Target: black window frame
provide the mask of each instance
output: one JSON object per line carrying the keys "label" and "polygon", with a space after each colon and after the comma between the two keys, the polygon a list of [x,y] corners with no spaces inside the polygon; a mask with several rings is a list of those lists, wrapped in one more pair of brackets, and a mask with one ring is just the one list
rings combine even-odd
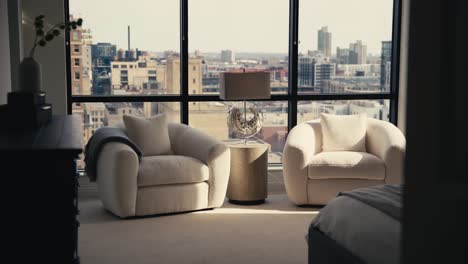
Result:
{"label": "black window frame", "polygon": [[[349,94],[298,94],[298,39],[299,17],[299,0],[289,0],[289,47],[288,56],[289,60],[288,67],[288,94],[273,94],[270,99],[252,100],[253,101],[279,101],[288,102],[288,132],[297,125],[297,101],[359,100],[390,100],[389,121],[396,125],[398,113],[399,79],[400,53],[401,11],[401,0],[394,0],[393,5],[392,38],[392,54],[390,88],[390,92]],[[181,104],[180,111],[180,122],[189,125],[189,102],[196,102],[222,101],[218,95],[199,95],[189,94],[189,58],[188,33],[189,29],[188,20],[188,16],[189,0],[180,0],[180,94],[166,95],[156,95],[108,96],[84,95],[73,95],[71,89],[72,89],[71,66],[71,55],[70,34],[65,34],[66,56],[67,66],[67,108],[68,114],[72,114],[72,105],[75,103],[95,103],[124,102],[178,102]],[[69,8],[69,0],[65,0],[65,17],[68,22],[70,17]]]}

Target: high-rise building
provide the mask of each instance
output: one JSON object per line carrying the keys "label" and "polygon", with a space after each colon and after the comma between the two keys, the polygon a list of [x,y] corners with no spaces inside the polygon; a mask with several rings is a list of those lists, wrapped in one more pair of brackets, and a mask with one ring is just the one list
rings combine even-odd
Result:
{"label": "high-rise building", "polygon": [[325,56],[326,57],[331,57],[332,34],[331,32],[328,32],[328,28],[327,26],[323,26],[318,32],[318,50],[322,52]]}
{"label": "high-rise building", "polygon": [[323,81],[328,80],[336,74],[336,64],[325,61],[321,61],[309,56],[299,57],[298,64],[298,85],[303,89],[311,91],[317,91],[322,90]]}
{"label": "high-rise building", "polygon": [[93,82],[92,91],[93,95],[111,95],[111,89],[112,85],[110,75],[111,74],[106,72],[102,72],[98,74],[93,76]]}
{"label": "high-rise building", "polygon": [[71,50],[70,54],[72,73],[72,94],[87,95],[91,95],[91,89],[92,77],[90,61],[91,61],[91,55],[89,47],[91,40],[90,30],[82,28],[77,28],[77,29],[70,31],[70,40]]}
{"label": "high-rise building", "polygon": [[306,56],[308,57],[303,56],[305,57],[299,57],[298,60],[298,86],[308,89],[314,89],[313,72],[313,68],[315,61],[312,57]]}
{"label": "high-rise building", "polygon": [[156,61],[114,61],[110,63],[112,67],[111,72],[112,93],[126,93],[130,92],[147,93],[164,93],[166,73],[166,69],[165,65],[158,64]]}
{"label": "high-rise building", "polygon": [[93,45],[92,44],[91,51],[92,60],[93,68],[93,73],[94,71],[97,75],[98,74],[104,71],[108,73],[109,71],[110,73],[110,68],[111,60],[112,62],[117,54],[116,45],[114,45],[110,43],[98,43]]}
{"label": "high-rise building", "polygon": [[320,88],[322,92],[323,90],[323,81],[329,80],[331,77],[335,76],[336,70],[336,63],[323,62],[321,63],[316,63],[314,66],[314,86]]}
{"label": "high-rise building", "polygon": [[222,62],[231,63],[235,62],[235,55],[233,51],[231,50],[222,50],[221,53],[221,60]]}
{"label": "high-rise building", "polygon": [[[167,69],[166,78],[167,92],[170,94],[176,94],[180,93],[180,59],[177,57],[171,57],[167,59],[166,65]],[[189,93],[194,94],[202,94],[202,63],[200,58],[189,58],[189,77]]]}
{"label": "high-rise building", "polygon": [[392,42],[390,41],[382,41],[381,53],[380,70],[381,71],[380,76],[380,80],[381,90],[384,91],[390,91],[391,62],[392,46]]}
{"label": "high-rise building", "polygon": [[349,46],[350,54],[349,56],[350,64],[366,64],[367,62],[367,45],[363,44],[361,40],[357,40],[356,43],[351,43]]}
{"label": "high-rise building", "polygon": [[87,142],[97,129],[106,125],[107,125],[105,117],[106,113],[104,103],[94,103],[90,104],[84,104],[83,109],[83,124],[84,142]]}
{"label": "high-rise building", "polygon": [[336,62],[339,64],[349,64],[350,62],[350,51],[349,49],[341,48],[337,47],[336,52]]}

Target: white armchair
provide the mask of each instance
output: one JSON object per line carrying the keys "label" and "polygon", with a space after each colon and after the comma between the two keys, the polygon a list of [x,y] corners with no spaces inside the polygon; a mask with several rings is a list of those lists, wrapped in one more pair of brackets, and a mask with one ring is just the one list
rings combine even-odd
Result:
{"label": "white armchair", "polygon": [[172,155],[149,156],[138,158],[137,154],[128,146],[117,142],[107,143],[103,148],[97,161],[97,182],[99,195],[105,208],[120,217],[127,217],[180,212],[219,207],[223,204],[227,188],[230,169],[230,150],[225,144],[212,138],[198,130],[182,124],[169,124],[169,134],[171,142]]}
{"label": "white armchair", "polygon": [[297,205],[325,205],[341,191],[346,191],[358,188],[387,183],[394,184],[402,182],[404,156],[405,152],[405,137],[398,128],[391,123],[369,118],[367,122],[366,137],[366,152],[337,151],[322,152],[322,132],[320,120],[315,120],[299,124],[290,131],[284,148],[283,171],[286,191],[290,200]]}

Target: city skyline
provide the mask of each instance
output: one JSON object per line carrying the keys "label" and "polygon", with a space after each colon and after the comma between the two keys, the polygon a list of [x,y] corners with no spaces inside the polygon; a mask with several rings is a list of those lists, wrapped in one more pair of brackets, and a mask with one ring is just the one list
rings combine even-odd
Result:
{"label": "city skyline", "polygon": [[[189,52],[199,51],[210,53],[218,52],[224,49],[230,49],[238,53],[249,52],[288,53],[288,16],[289,0],[225,1],[206,0],[189,6]],[[72,0],[70,4],[70,13],[84,18],[84,28],[92,29],[93,43],[102,42],[110,42],[123,49],[127,49],[127,24],[132,27],[132,48],[155,51],[179,50],[179,1],[157,1],[139,0],[133,1],[133,6],[140,7],[134,15],[128,16],[127,1],[119,0],[110,1]],[[382,41],[391,40],[392,22],[392,0],[380,1],[364,0],[352,1],[332,0],[325,3],[317,2],[301,1],[301,9],[299,21],[299,50],[304,53],[317,49],[317,31],[323,26],[327,26],[333,35],[332,53],[339,47],[343,48],[360,39],[367,45],[369,54],[379,55]],[[258,11],[264,8],[268,13],[265,19],[258,20]],[[111,10],[111,16],[103,15]],[[159,11],[159,7],[164,7],[164,11]],[[247,4],[251,8],[244,8]],[[152,25],[150,30],[145,29]]]}

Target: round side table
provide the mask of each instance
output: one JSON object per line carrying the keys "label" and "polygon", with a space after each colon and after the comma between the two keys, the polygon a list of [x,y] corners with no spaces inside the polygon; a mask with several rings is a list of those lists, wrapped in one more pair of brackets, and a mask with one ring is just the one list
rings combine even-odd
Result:
{"label": "round side table", "polygon": [[231,167],[227,193],[230,202],[236,204],[251,205],[264,203],[268,192],[267,188],[268,166],[268,153],[270,146],[269,144],[255,143],[250,143],[244,144],[231,144],[229,145],[231,152]]}

